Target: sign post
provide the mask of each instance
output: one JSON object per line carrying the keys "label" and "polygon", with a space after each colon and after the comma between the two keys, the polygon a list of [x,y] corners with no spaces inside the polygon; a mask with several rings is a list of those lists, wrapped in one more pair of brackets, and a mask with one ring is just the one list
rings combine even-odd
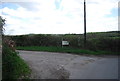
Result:
{"label": "sign post", "polygon": [[65,46],[69,46],[69,42],[67,41],[62,41],[62,47]]}

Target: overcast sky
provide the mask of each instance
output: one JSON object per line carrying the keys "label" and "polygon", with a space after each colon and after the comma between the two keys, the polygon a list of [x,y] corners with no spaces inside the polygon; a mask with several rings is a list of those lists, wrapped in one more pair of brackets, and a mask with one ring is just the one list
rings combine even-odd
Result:
{"label": "overcast sky", "polygon": [[[32,33],[39,34],[63,34],[74,33],[79,34],[84,32],[84,10],[83,12],[84,7],[83,2],[84,4],[84,0],[34,0],[32,1],[28,0],[19,1],[18,3],[18,0],[4,0],[4,2],[1,2],[0,5],[0,15],[2,15],[7,20],[5,30],[6,28],[5,34],[14,35],[28,34]],[[96,32],[113,31],[117,31],[118,29],[118,1],[120,0],[86,0],[86,4],[87,20],[87,32]]]}

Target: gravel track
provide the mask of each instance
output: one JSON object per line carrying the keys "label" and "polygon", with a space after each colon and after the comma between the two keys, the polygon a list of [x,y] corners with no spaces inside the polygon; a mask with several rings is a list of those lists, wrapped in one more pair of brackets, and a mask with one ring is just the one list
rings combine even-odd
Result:
{"label": "gravel track", "polygon": [[28,64],[32,70],[31,80],[32,79],[118,79],[118,57],[116,56],[89,56],[79,55],[64,53],[58,53],[46,52],[28,51],[19,51],[19,53],[22,59],[24,59]]}

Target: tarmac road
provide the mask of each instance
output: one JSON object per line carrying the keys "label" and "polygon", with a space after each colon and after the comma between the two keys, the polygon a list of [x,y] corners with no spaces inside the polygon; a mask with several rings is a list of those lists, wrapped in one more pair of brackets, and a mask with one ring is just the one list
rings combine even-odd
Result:
{"label": "tarmac road", "polygon": [[28,51],[19,51],[20,56],[27,62],[32,70],[32,71],[31,79],[62,79],[66,78],[73,79],[118,79],[118,56],[93,56],[79,55],[64,53],[58,53],[46,52]]}
{"label": "tarmac road", "polygon": [[0,46],[0,81],[2,80],[2,48]]}

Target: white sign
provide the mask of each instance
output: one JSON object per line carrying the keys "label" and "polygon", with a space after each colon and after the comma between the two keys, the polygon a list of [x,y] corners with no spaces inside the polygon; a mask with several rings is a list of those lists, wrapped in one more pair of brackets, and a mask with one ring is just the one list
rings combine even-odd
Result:
{"label": "white sign", "polygon": [[69,45],[69,42],[67,41],[62,41],[62,45]]}

